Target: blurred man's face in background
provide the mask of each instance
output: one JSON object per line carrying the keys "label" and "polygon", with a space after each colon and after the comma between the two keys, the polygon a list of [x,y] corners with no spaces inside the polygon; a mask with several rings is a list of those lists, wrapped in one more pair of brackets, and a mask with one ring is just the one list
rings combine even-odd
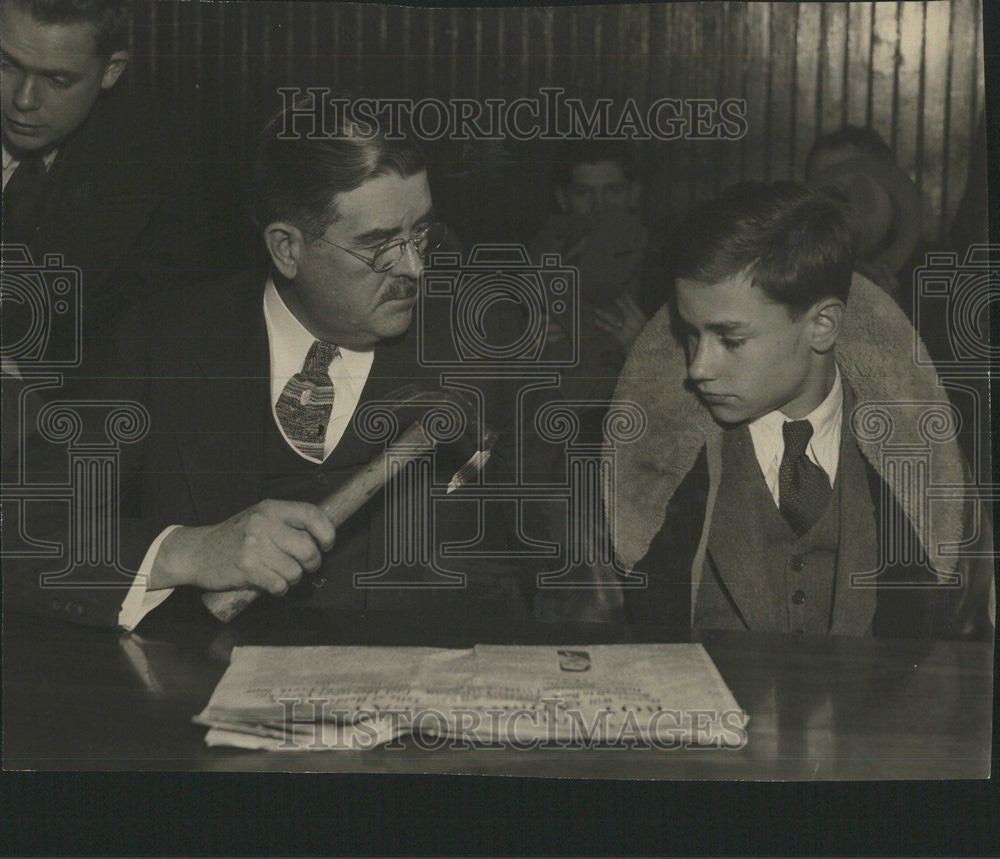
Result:
{"label": "blurred man's face in background", "polygon": [[91,111],[101,90],[110,88],[116,83],[128,59],[127,51],[118,51],[107,57],[98,55],[96,45],[97,29],[93,23],[42,24],[11,0],[1,0],[0,5],[0,99],[4,145],[15,155],[51,150],[82,123]]}
{"label": "blurred man's face in background", "polygon": [[613,160],[603,160],[598,162],[577,164],[573,169],[570,183],[564,188],[556,188],[556,198],[564,214],[594,217],[600,216],[608,212],[628,212],[634,210],[638,203],[638,188],[635,182],[629,180],[622,165]]}

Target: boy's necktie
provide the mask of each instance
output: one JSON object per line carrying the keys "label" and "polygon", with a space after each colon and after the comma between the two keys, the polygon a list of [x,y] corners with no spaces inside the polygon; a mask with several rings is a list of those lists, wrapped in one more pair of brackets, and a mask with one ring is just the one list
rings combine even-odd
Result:
{"label": "boy's necktie", "polygon": [[301,453],[314,459],[323,460],[325,438],[333,407],[335,391],[329,372],[329,365],[339,353],[338,347],[332,344],[316,340],[310,348],[301,371],[289,379],[275,406],[277,418],[287,437]]}
{"label": "boy's necktie", "polygon": [[820,518],[829,500],[832,490],[826,472],[807,457],[806,450],[814,429],[808,420],[788,421],[783,424],[784,451],[779,470],[779,510],[797,535],[801,535],[810,529]]}

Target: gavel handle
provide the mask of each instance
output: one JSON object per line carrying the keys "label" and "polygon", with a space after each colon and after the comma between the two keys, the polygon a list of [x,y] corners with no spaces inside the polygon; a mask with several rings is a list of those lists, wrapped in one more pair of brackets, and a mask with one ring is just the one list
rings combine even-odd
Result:
{"label": "gavel handle", "polygon": [[[419,421],[412,424],[389,448],[329,495],[318,506],[334,526],[338,528],[357,511],[384,486],[393,475],[389,473],[389,457],[398,470],[419,456],[433,449],[437,443],[427,435]],[[202,594],[202,602],[216,618],[226,623],[230,622],[260,596],[261,591],[251,588],[226,591],[207,591]]]}

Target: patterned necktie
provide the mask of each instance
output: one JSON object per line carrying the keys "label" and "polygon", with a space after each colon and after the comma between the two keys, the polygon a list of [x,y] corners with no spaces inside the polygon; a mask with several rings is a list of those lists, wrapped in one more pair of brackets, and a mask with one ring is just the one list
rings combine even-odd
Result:
{"label": "patterned necktie", "polygon": [[779,510],[797,535],[801,535],[810,529],[820,518],[829,500],[832,490],[826,472],[807,457],[806,450],[813,433],[813,427],[807,419],[783,423],[783,432],[785,447],[779,470]]}
{"label": "patterned necktie", "polygon": [[305,455],[318,460],[323,460],[325,438],[333,407],[335,392],[329,373],[329,365],[339,353],[338,346],[317,340],[312,345],[306,357],[302,370],[289,379],[275,406],[277,418],[288,439]]}

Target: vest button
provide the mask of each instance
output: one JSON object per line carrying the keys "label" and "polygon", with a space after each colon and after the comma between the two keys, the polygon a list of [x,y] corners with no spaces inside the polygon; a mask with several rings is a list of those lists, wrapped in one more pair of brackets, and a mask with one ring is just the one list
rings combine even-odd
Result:
{"label": "vest button", "polygon": [[804,560],[799,556],[794,556],[791,560],[790,565],[791,569],[795,572],[799,572],[803,569],[804,565]]}
{"label": "vest button", "polygon": [[321,472],[316,475],[316,481],[318,485],[325,487],[329,485],[329,480],[328,476],[324,473]]}
{"label": "vest button", "polygon": [[791,599],[794,604],[799,605],[803,604],[806,599],[806,595],[804,591],[800,590],[796,590],[792,595]]}

